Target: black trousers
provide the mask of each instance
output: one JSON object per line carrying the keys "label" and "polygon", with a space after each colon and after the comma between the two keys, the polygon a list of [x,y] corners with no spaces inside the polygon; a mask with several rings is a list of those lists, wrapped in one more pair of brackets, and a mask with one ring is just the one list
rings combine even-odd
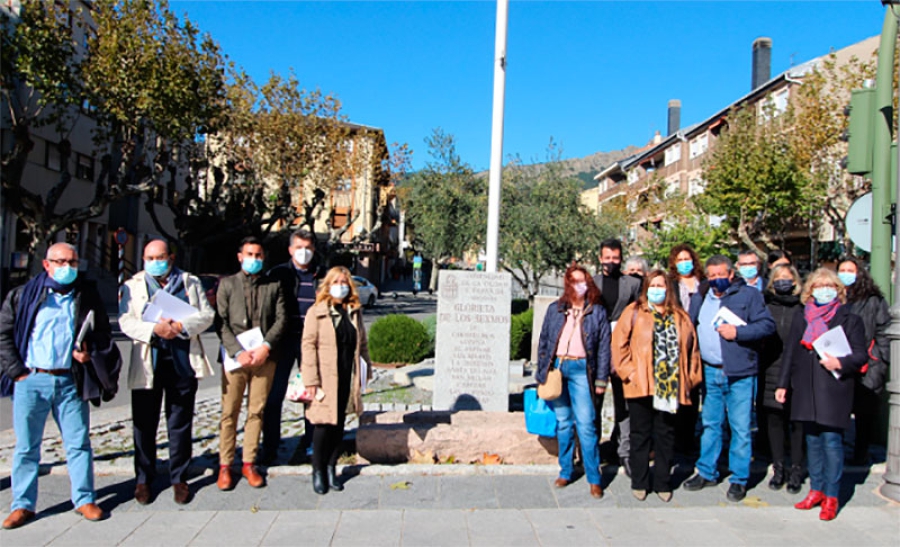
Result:
{"label": "black trousers", "polygon": [[672,492],[670,481],[671,475],[670,470],[674,455],[676,415],[671,413],[653,409],[653,396],[629,399],[630,425],[630,460],[632,475],[632,490],[650,490],[649,456],[652,439],[655,452],[653,480],[653,490],[657,492]]}
{"label": "black trousers", "polygon": [[324,470],[326,466],[335,466],[341,454],[341,448],[344,432],[345,417],[343,412],[339,412],[338,421],[338,425],[325,425],[319,424],[314,427],[312,435],[312,444],[313,448],[312,463],[314,469],[319,470]]}
{"label": "black trousers", "polygon": [[789,437],[790,447],[790,461],[792,466],[804,467],[804,435],[802,423],[791,421],[789,408],[777,409],[759,406],[760,423],[765,425],[773,463],[786,464],[785,439]]}
{"label": "black trousers", "polygon": [[692,458],[699,454],[699,442],[701,427],[699,427],[699,419],[700,389],[695,387],[690,393],[691,405],[680,405],[676,413],[676,451],[685,456]]}
{"label": "black trousers", "polygon": [[152,388],[132,390],[131,404],[132,408],[134,445],[135,452],[134,465],[137,483],[151,484],[155,478],[157,461],[157,448],[156,437],[161,414],[161,407],[164,401],[169,450],[169,470],[171,484],[185,482],[184,475],[190,463],[192,455],[192,427],[196,394],[198,387],[197,378],[177,375],[171,359],[158,358]]}
{"label": "black trousers", "polygon": [[863,462],[868,458],[869,448],[875,438],[875,428],[878,417],[880,401],[879,395],[872,390],[864,386],[856,380],[853,409],[855,432],[853,459],[857,462]]}
{"label": "black trousers", "polygon": [[[294,365],[301,360],[300,341],[299,336],[296,341],[285,343],[278,358],[275,373],[263,413],[262,447],[265,458],[273,458],[277,453],[281,440],[281,424],[283,405],[291,376],[294,371]],[[312,424],[306,419],[305,424],[305,432],[301,443],[301,447],[309,447],[312,441]]]}

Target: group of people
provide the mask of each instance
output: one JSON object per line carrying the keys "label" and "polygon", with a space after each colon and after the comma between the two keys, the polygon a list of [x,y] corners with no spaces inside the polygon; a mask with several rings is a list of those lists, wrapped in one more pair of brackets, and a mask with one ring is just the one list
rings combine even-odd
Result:
{"label": "group of people", "polygon": [[[672,499],[671,473],[676,449],[689,456],[696,454],[697,426],[700,430],[696,473],[682,484],[685,490],[696,491],[720,483],[720,456],[727,443],[729,483],[727,499],[737,503],[746,497],[752,455],[754,422],[758,425],[757,454],[768,453],[773,468],[768,488],[798,494],[808,472],[810,492],[794,506],[805,511],[820,506],[820,520],[835,519],[844,461],[843,436],[855,416],[854,464],[866,464],[890,360],[886,330],[890,320],[887,302],[862,263],[853,257],[840,260],[837,271],[819,267],[803,281],[788,254],[779,250],[768,255],[766,278],[757,251],[740,251],[736,265],[728,256],[714,255],[702,265],[696,252],[687,244],[676,245],[669,254],[667,268],[648,271],[638,262],[631,264],[635,271],[623,272],[621,242],[613,239],[602,242],[600,250],[601,274],[591,278],[586,268],[573,262],[565,272],[562,296],[549,306],[540,333],[535,379],[546,384],[551,371],[562,376],[562,394],[548,402],[556,413],[560,472],[554,484],[561,489],[573,481],[576,431],[586,480],[594,497],[602,497],[599,444],[600,414],[605,391],[612,390],[618,462],[630,479],[634,497],[643,501],[651,491],[666,503]],[[816,349],[816,341],[825,334],[845,338],[849,351],[836,356]]]}
{"label": "group of people", "polygon": [[[346,415],[361,411],[362,378],[371,377],[366,334],[361,315],[362,304],[348,268],[337,266],[326,271],[316,260],[314,234],[300,229],[290,236],[290,260],[264,272],[265,251],[261,241],[249,236],[241,242],[237,255],[240,271],[219,281],[215,309],[209,304],[199,278],[175,266],[175,255],[164,240],[151,240],[143,249],[143,269],[122,285],[119,303],[119,328],[132,342],[127,378],[133,421],[135,500],[141,504],[153,503],[157,466],[157,428],[164,408],[168,438],[169,476],[175,503],[188,504],[193,496],[186,475],[192,457],[193,425],[198,379],[214,374],[211,362],[221,363],[221,408],[217,488],[227,492],[239,481],[234,469],[238,420],[247,395],[240,474],[251,488],[264,487],[267,481],[256,465],[274,462],[281,440],[281,409],[296,362],[300,365],[306,408],[305,446],[311,445],[312,485],[317,494],[344,489],[335,467],[341,452]],[[75,511],[93,522],[106,516],[95,500],[88,401],[98,405],[116,395],[122,359],[112,336],[107,313],[95,286],[79,277],[77,249],[59,242],[48,249],[41,274],[10,293],[0,311],[0,371],[10,381],[16,437],[12,466],[12,512],[1,524],[6,530],[20,527],[35,518],[41,443],[47,415],[52,414],[63,437]],[[221,346],[212,355],[199,336],[215,323]]]}

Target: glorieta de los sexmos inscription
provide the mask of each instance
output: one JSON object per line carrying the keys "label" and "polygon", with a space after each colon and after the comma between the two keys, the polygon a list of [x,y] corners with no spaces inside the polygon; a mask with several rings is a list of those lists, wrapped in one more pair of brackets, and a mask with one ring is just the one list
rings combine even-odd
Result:
{"label": "glorieta de los sexmos inscription", "polygon": [[461,410],[508,411],[509,353],[511,278],[508,273],[490,273],[459,271],[441,271],[439,275],[436,342],[434,408],[440,410]]}

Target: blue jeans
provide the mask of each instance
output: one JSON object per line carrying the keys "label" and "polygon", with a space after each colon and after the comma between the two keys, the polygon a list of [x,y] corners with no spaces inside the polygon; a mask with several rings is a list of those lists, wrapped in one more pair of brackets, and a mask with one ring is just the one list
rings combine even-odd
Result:
{"label": "blue jeans", "polygon": [[703,431],[701,439],[701,453],[696,465],[698,473],[707,480],[718,480],[717,462],[722,449],[722,434],[724,422],[727,416],[731,431],[729,454],[730,483],[746,485],[749,477],[751,453],[750,421],[757,377],[728,378],[722,368],[704,366],[706,396],[703,401],[702,416]]}
{"label": "blue jeans", "polygon": [[71,485],[71,499],[75,508],[95,501],[93,462],[89,433],[89,405],[78,396],[75,383],[71,375],[58,376],[33,372],[24,379],[16,383],[13,399],[13,420],[17,440],[13,456],[12,477],[12,510],[21,509],[35,511],[38,491],[37,486],[42,439],[47,416],[51,412],[61,433],[66,454],[68,472]]}
{"label": "blue jeans", "polygon": [[829,497],[838,497],[842,475],[844,454],[842,442],[843,436],[843,429],[830,428],[806,421],[804,425],[804,431],[807,444],[808,471],[809,473],[811,490],[822,491]]}
{"label": "blue jeans", "polygon": [[587,481],[591,484],[601,485],[600,462],[598,440],[594,424],[595,414],[592,397],[593,388],[589,384],[585,359],[561,361],[557,359],[554,366],[559,368],[563,377],[563,388],[560,397],[550,402],[557,419],[557,436],[559,447],[558,459],[560,467],[560,478],[571,480],[574,474],[573,461],[575,434],[573,428],[577,429]]}

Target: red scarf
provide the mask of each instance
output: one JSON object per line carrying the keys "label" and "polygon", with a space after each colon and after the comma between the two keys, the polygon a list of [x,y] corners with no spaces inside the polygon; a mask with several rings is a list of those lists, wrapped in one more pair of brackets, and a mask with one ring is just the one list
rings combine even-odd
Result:
{"label": "red scarf", "polygon": [[812,343],[828,330],[828,324],[834,317],[841,304],[838,298],[825,305],[817,305],[812,298],[806,304],[804,310],[804,317],[807,323],[807,326],[802,338],[801,344],[808,349],[812,349]]}

